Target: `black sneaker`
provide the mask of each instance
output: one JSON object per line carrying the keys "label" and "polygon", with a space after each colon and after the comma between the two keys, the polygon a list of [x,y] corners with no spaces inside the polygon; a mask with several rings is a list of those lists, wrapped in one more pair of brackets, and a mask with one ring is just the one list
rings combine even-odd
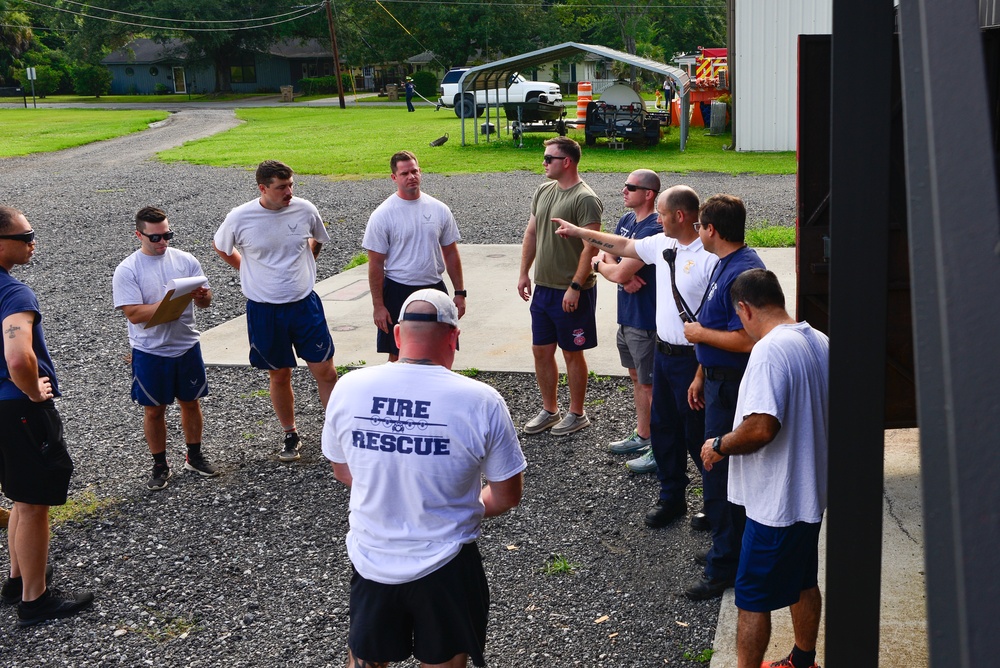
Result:
{"label": "black sneaker", "polygon": [[283,442],[283,448],[278,455],[279,461],[286,462],[291,462],[300,459],[301,440],[297,432],[289,432],[285,434]]}
{"label": "black sneaker", "polygon": [[[23,581],[21,577],[15,578],[8,577],[0,588],[0,601],[5,604],[17,604],[21,602],[23,587]],[[53,572],[53,568],[51,564],[47,564],[45,573],[46,587],[51,583]]]}
{"label": "black sneaker", "polygon": [[48,590],[37,600],[29,603],[21,602],[18,606],[18,627],[26,627],[47,621],[71,616],[85,609],[91,605],[94,599],[94,594],[90,592],[69,593],[53,588]]}
{"label": "black sneaker", "polygon": [[221,474],[214,468],[204,457],[201,453],[194,454],[188,453],[184,466],[184,470],[195,472],[206,477],[215,477]]}
{"label": "black sneaker", "polygon": [[167,465],[154,464],[152,474],[147,483],[147,488],[152,491],[156,491],[164,489],[167,485],[172,473]]}

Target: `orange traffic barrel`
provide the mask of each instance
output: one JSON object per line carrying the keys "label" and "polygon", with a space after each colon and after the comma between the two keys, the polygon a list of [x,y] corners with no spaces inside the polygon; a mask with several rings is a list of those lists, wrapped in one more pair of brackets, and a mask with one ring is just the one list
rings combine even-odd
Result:
{"label": "orange traffic barrel", "polygon": [[592,98],[592,83],[588,81],[580,81],[577,85],[577,121],[586,121],[586,113],[587,107]]}

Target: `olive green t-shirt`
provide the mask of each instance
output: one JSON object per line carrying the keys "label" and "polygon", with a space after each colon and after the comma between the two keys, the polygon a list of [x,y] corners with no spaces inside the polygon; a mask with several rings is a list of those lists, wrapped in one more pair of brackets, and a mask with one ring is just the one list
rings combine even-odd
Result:
{"label": "olive green t-shirt", "polygon": [[[564,219],[578,226],[583,226],[594,223],[600,225],[604,205],[591,188],[582,181],[567,189],[561,189],[556,181],[547,181],[538,187],[532,199],[531,210],[535,217],[536,231],[536,250],[534,280],[535,284],[556,289],[565,290],[570,287],[585,243],[579,239],[565,239],[555,234],[558,225],[552,221],[552,217]],[[596,283],[596,275],[591,272],[582,286],[586,290]]]}

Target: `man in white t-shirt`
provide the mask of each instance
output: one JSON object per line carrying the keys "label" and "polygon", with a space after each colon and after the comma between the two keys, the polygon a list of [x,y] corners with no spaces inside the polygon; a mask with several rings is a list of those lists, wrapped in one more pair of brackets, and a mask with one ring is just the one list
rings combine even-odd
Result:
{"label": "man in white t-shirt", "polygon": [[[694,226],[698,216],[699,200],[697,193],[688,186],[675,185],[657,197],[656,208],[663,233],[639,239],[632,239],[560,223],[559,235],[580,238],[611,255],[636,259],[656,266],[656,350],[654,358],[650,426],[652,456],[660,483],[658,502],[645,514],[644,523],[651,528],[663,528],[686,514],[687,458],[689,454],[697,463],[704,434],[704,412],[690,408],[686,394],[698,368],[693,346],[684,338],[684,323],[673,291],[674,281],[688,316],[692,315],[705,291],[718,258],[705,250]],[[628,463],[632,470],[643,470],[645,455]],[[664,254],[668,251],[674,254],[673,271]]]}
{"label": "man in white t-shirt", "polygon": [[192,291],[193,298],[178,319],[145,328],[164,298],[166,284],[173,279],[203,277],[204,273],[198,260],[191,254],[168,246],[174,235],[165,211],[154,207],[143,207],[135,216],[136,236],[140,242],[140,248],[120,263],[113,275],[113,293],[114,307],[121,310],[127,318],[129,339],[132,350],[132,399],[144,407],[144,433],[153,462],[152,474],[147,483],[148,490],[164,489],[171,474],[166,453],[166,407],[177,399],[187,450],[184,469],[208,477],[218,476],[218,472],[201,453],[203,422],[200,399],[208,394],[206,374],[199,343],[200,335],[195,328],[194,306],[207,309],[213,299],[208,283]]}
{"label": "man in white t-shirt", "polygon": [[313,289],[316,281],[316,258],[329,237],[317,208],[307,200],[293,196],[293,170],[281,162],[267,159],[258,166],[255,177],[261,197],[232,209],[214,236],[213,247],[225,262],[239,271],[242,290],[247,299],[247,320],[251,366],[269,371],[271,402],[284,433],[279,461],[290,462],[300,458],[301,441],[296,426],[291,379],[297,356],[303,359],[317,382],[319,396],[324,407],[337,380],[337,373],[333,362],[334,348],[321,300]]}
{"label": "man in white t-shirt", "polygon": [[795,644],[788,658],[762,665],[766,667],[815,668],[815,652],[821,612],[821,597],[817,580],[819,531],[827,503],[829,338],[804,322],[798,323],[786,312],[784,297],[775,273],[762,269],[750,269],[740,274],[733,282],[729,294],[747,334],[755,341],[739,390],[733,431],[703,443],[702,460],[706,470],[731,455],[728,480],[729,501],[745,507],[747,519],[736,578],[736,604],[739,610],[737,637],[739,666],[760,666],[770,641],[770,611],[790,606]]}
{"label": "man in white t-shirt", "polygon": [[461,261],[457,245],[460,235],[453,214],[447,205],[420,190],[421,174],[416,156],[408,151],[399,151],[390,158],[391,177],[398,190],[375,209],[369,218],[362,243],[369,255],[368,274],[374,310],[373,319],[377,329],[377,352],[388,353],[390,363],[398,358],[399,350],[393,335],[394,319],[405,299],[416,290],[432,288],[448,292],[442,277],[446,269],[455,291],[454,301],[460,318],[464,315],[467,293],[465,289]]}
{"label": "man in white t-shirt", "polygon": [[347,550],[354,569],[350,597],[349,666],[374,666],[407,659],[411,654],[424,665],[465,666],[470,656],[476,666],[483,666],[489,601],[488,586],[476,543],[483,518],[502,514],[520,503],[526,464],[507,406],[499,393],[487,385],[451,372],[459,334],[457,308],[441,290],[425,289],[413,293],[403,304],[393,333],[400,347],[399,362],[356,370],[345,376],[332,394],[323,435],[323,453],[331,460],[336,478],[351,488]]}

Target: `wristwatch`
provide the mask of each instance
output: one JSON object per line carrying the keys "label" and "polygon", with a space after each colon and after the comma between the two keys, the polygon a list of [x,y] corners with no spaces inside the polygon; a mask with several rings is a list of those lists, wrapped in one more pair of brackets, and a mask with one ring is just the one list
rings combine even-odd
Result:
{"label": "wristwatch", "polygon": [[454,296],[468,297],[467,296],[467,290],[462,289],[464,290],[455,290],[454,292]]}
{"label": "wristwatch", "polygon": [[574,281],[570,283],[570,288],[576,291],[580,291],[582,290],[582,286],[578,283]]}
{"label": "wristwatch", "polygon": [[727,457],[721,450],[722,436],[717,436],[713,442],[712,449],[715,453],[721,457]]}

